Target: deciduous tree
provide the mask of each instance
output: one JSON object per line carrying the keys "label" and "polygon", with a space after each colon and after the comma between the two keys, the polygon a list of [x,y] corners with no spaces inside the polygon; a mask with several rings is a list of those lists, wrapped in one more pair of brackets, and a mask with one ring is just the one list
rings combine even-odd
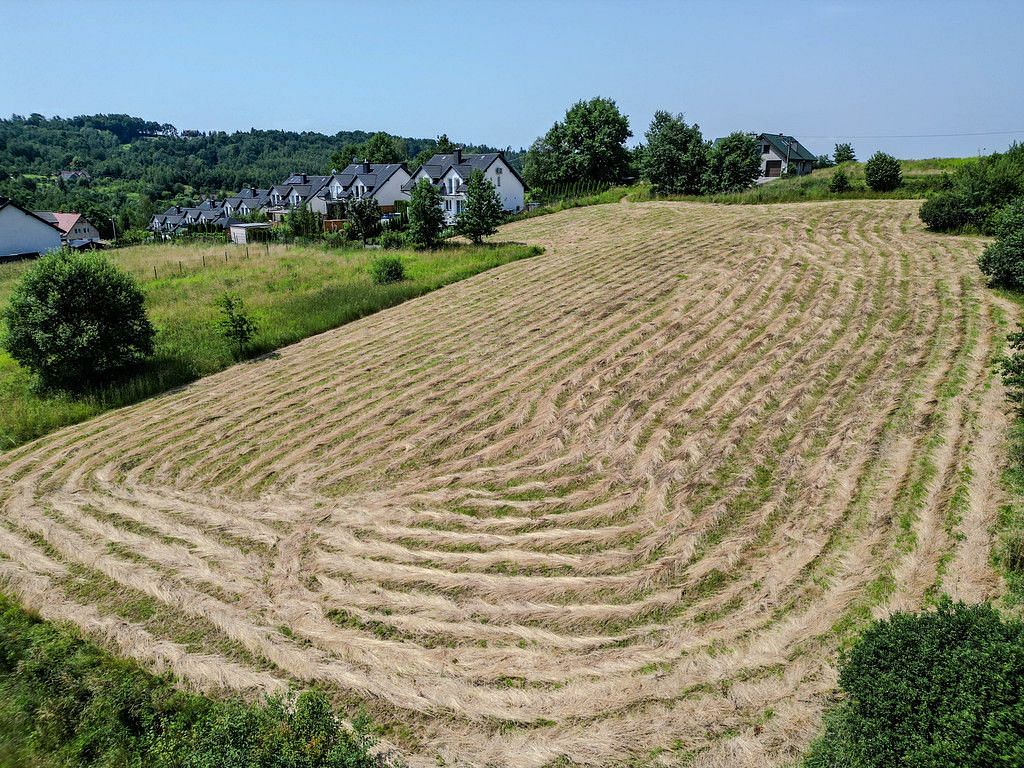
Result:
{"label": "deciduous tree", "polygon": [[659,110],[654,116],[648,130],[645,134],[646,143],[642,156],[641,174],[650,183],[657,194],[699,194],[702,190],[707,164],[707,148],[698,125],[687,125],[682,114],[675,115]]}
{"label": "deciduous tree", "polygon": [[419,247],[428,248],[435,246],[438,241],[440,233],[444,225],[444,213],[441,207],[442,200],[439,190],[428,179],[423,178],[413,187],[408,207],[408,232],[410,240]]}

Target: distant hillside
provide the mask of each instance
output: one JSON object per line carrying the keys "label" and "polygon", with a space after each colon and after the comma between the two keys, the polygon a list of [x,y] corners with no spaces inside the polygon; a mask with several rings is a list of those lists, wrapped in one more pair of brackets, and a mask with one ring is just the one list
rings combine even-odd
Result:
{"label": "distant hillside", "polygon": [[[37,114],[0,120],[0,193],[29,208],[76,210],[89,214],[102,229],[113,216],[120,227],[143,226],[160,203],[234,191],[247,184],[263,186],[279,182],[293,171],[327,172],[331,154],[343,146],[366,141],[371,134],[364,131],[343,131],[330,136],[321,133],[255,129],[245,132],[179,130],[175,126],[126,115],[97,115],[49,118]],[[399,137],[410,159],[435,144],[435,139]],[[62,169],[84,169],[92,179],[64,182],[56,178]],[[491,147],[467,146],[472,151],[495,150]],[[519,153],[511,153],[514,163]]]}

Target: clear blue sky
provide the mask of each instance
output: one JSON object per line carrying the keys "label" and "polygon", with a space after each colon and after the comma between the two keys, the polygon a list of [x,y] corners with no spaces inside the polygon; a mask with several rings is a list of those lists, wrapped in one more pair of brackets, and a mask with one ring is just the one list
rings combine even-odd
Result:
{"label": "clear blue sky", "polygon": [[[0,0],[0,113],[63,115],[105,112],[128,113],[185,128],[235,130],[253,127],[334,132],[345,129],[384,130],[404,136],[430,137],[446,131],[454,140],[525,147],[578,99],[598,95],[614,97],[640,138],[656,108],[682,112],[711,138],[735,130],[791,132],[815,152],[829,151],[835,141],[849,137],[862,159],[879,147],[906,158],[973,154],[1005,148],[1013,138],[1024,141],[1024,1],[929,2],[830,0],[819,2],[487,2],[315,2],[304,0],[122,0]],[[997,135],[918,138],[859,138],[879,136],[989,132]]]}

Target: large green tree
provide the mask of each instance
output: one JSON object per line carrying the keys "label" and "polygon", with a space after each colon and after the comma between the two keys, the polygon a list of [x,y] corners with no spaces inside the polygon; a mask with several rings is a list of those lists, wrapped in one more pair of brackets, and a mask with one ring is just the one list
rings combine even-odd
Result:
{"label": "large green tree", "polygon": [[564,121],[556,122],[544,136],[536,140],[527,153],[524,165],[524,176],[528,184],[539,189],[550,189],[564,184],[584,182],[616,183],[629,174],[630,154],[624,143],[632,136],[627,117],[620,112],[615,101],[609,98],[596,97],[586,101],[578,101],[567,111]]}
{"label": "large green tree", "polygon": [[3,344],[12,357],[35,374],[45,386],[76,390],[95,384],[105,383],[119,371],[153,353],[154,330],[144,310],[144,296],[133,277],[116,266],[102,254],[61,251],[42,257],[27,271],[13,291],[3,317],[8,330]]}
{"label": "large green tree", "polygon": [[650,183],[657,194],[697,194],[701,192],[707,164],[707,149],[698,124],[688,125],[681,114],[675,116],[666,111],[659,110],[654,116],[648,130],[645,134],[646,144],[641,156],[641,174]]}
{"label": "large green tree", "polygon": [[428,248],[435,246],[439,239],[440,233],[444,225],[444,213],[441,207],[442,201],[440,191],[428,179],[423,178],[413,187],[407,209],[409,222],[408,227],[408,232],[410,240],[419,247]]}
{"label": "large green tree", "polygon": [[346,205],[346,217],[354,232],[360,237],[364,246],[368,239],[377,236],[381,229],[381,209],[376,199],[370,196],[349,199]]}
{"label": "large green tree", "polygon": [[502,203],[493,183],[479,170],[474,170],[467,183],[466,198],[463,209],[459,214],[456,221],[456,232],[469,238],[478,245],[484,237],[495,233],[504,216]]}
{"label": "large green tree", "polygon": [[761,154],[758,142],[750,133],[734,132],[712,144],[707,154],[707,167],[704,179],[704,190],[709,193],[730,192],[747,189],[760,174]]}
{"label": "large green tree", "polygon": [[384,132],[376,132],[363,142],[347,142],[339,149],[332,153],[331,158],[332,167],[338,170],[342,169],[353,162],[366,161],[373,163],[395,163],[407,161],[408,157],[404,140]]}

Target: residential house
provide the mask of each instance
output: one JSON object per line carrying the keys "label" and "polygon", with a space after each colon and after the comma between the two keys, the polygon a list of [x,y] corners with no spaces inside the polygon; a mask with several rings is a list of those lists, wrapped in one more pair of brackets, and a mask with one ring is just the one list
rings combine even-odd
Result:
{"label": "residential house", "polygon": [[69,247],[78,249],[82,248],[95,247],[100,243],[101,237],[99,231],[88,220],[84,215],[77,213],[72,213],[41,211],[35,211],[35,215],[56,226],[61,233],[61,239],[63,244]]}
{"label": "residential house", "polygon": [[761,152],[761,172],[758,184],[790,173],[798,175],[804,175],[810,173],[813,169],[816,157],[808,150],[794,137],[781,134],[761,133],[757,137]]}
{"label": "residential house", "polygon": [[4,197],[0,197],[0,258],[8,258],[39,255],[61,247],[61,232],[56,225],[33,213],[20,207]]}
{"label": "residential house", "polygon": [[410,197],[404,186],[411,177],[404,163],[370,163],[365,161],[360,163],[352,163],[339,173],[324,177],[313,177],[322,180],[318,191],[311,196],[309,203],[310,209],[330,219],[344,218],[344,204],[350,199],[361,199],[368,196],[376,200],[383,213],[392,213],[398,201],[407,201]]}
{"label": "residential house", "polygon": [[446,221],[451,224],[464,207],[468,180],[474,171],[479,170],[492,182],[502,202],[503,209],[508,212],[517,212],[523,209],[527,186],[519,174],[506,160],[503,152],[476,154],[466,154],[457,148],[453,153],[433,155],[402,187],[407,194],[422,179],[427,179],[440,190]]}
{"label": "residential house", "polygon": [[84,170],[62,170],[60,173],[60,178],[63,181],[78,180],[90,180],[91,178],[90,174]]}

